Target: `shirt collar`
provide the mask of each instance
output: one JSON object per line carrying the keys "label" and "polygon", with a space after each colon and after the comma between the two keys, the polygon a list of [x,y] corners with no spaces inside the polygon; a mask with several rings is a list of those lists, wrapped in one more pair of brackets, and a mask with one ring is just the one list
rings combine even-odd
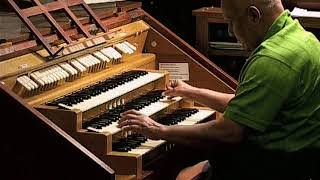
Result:
{"label": "shirt collar", "polygon": [[285,10],[285,11],[281,13],[281,14],[273,23],[267,32],[264,38],[264,40],[265,40],[271,37],[281,30],[285,25],[288,18],[290,14],[289,10]]}
{"label": "shirt collar", "polygon": [[[270,27],[265,35],[264,40],[262,41],[264,41],[271,37],[280,31],[285,25],[290,15],[290,11],[289,10],[285,10],[285,11],[281,13],[281,14],[273,23]],[[251,59],[252,55],[254,55],[257,51],[261,45],[261,43],[256,49],[252,51],[249,57],[246,61],[249,61]]]}

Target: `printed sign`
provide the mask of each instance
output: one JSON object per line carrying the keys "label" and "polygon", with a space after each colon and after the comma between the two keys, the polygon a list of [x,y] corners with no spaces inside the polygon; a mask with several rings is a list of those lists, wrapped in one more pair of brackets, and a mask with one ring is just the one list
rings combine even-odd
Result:
{"label": "printed sign", "polygon": [[170,74],[170,79],[173,80],[178,80],[189,81],[189,70],[188,63],[159,63],[159,70],[165,70],[169,72]]}

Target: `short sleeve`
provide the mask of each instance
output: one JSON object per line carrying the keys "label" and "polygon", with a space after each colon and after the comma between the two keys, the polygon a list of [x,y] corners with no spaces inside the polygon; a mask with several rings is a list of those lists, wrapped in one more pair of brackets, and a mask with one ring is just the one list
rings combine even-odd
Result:
{"label": "short sleeve", "polygon": [[240,82],[236,92],[236,96],[230,101],[224,113],[224,117],[249,127],[255,130],[263,132],[270,125],[290,94],[291,91],[295,85],[295,72],[288,66],[282,62],[266,56],[259,56],[251,60],[244,71],[243,77]]}

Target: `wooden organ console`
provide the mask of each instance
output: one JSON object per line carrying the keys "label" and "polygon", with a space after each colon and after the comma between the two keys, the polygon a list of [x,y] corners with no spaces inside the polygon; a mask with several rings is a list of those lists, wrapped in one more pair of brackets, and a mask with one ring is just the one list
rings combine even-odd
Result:
{"label": "wooden organ console", "polygon": [[[216,114],[214,110],[208,109],[180,97],[169,99],[161,94],[170,78],[170,72],[159,70],[159,63],[188,63],[190,79],[188,83],[197,86],[225,92],[233,92],[236,87],[236,81],[222,71],[215,65],[141,9],[139,3],[120,5],[98,16],[81,0],[58,0],[43,5],[37,0],[32,0],[36,6],[26,9],[19,9],[14,0],[8,0],[22,20],[28,25],[36,40],[23,37],[8,44],[0,46],[0,73],[2,105],[4,109],[11,109],[2,113],[12,117],[4,122],[9,126],[18,126],[24,124],[16,134],[24,135],[25,128],[29,128],[28,121],[37,125],[28,131],[35,136],[43,136],[42,141],[58,141],[52,144],[51,152],[55,149],[69,149],[64,151],[66,157],[82,157],[83,161],[72,164],[72,158],[61,159],[61,168],[71,163],[70,172],[80,166],[88,171],[78,172],[77,178],[82,179],[92,171],[96,177],[108,179],[161,179],[157,176],[160,169],[152,169],[157,160],[169,153],[174,146],[162,140],[150,140],[138,134],[127,134],[125,137],[117,125],[121,113],[130,109],[135,109],[167,125],[177,124],[190,125],[209,119],[214,119]],[[28,21],[28,17],[43,13],[54,27],[54,31],[48,31],[37,29]],[[50,15],[50,11],[63,8],[74,22],[60,26]],[[69,6],[82,4],[89,15],[87,19],[77,20],[69,9]],[[42,168],[40,164],[37,170],[29,169],[31,179],[44,178],[32,174]],[[64,179],[70,175],[56,172],[51,172],[59,174],[58,179]],[[10,177],[25,177],[18,173],[12,173]],[[13,145],[15,142],[9,138],[6,143]],[[37,144],[38,148],[28,149],[31,151],[40,148],[42,144]],[[14,150],[11,155],[15,157]],[[15,162],[14,157],[10,162]],[[31,114],[32,118],[25,114]],[[74,154],[70,151],[79,152]]]}

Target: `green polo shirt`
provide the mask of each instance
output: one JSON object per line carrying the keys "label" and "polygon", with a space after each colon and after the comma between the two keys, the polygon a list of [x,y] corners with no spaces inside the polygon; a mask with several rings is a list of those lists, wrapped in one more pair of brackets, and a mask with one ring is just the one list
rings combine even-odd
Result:
{"label": "green polo shirt", "polygon": [[246,126],[254,130],[248,137],[248,143],[257,145],[265,149],[276,150],[283,150],[289,152],[293,152],[305,148],[320,148],[320,47],[319,42],[314,35],[304,30],[297,20],[293,20],[290,16],[289,11],[284,11],[272,25],[266,35],[265,39],[259,47],[254,51],[245,64],[240,74],[239,81],[239,85],[236,92],[236,96],[229,103],[223,116]]}

